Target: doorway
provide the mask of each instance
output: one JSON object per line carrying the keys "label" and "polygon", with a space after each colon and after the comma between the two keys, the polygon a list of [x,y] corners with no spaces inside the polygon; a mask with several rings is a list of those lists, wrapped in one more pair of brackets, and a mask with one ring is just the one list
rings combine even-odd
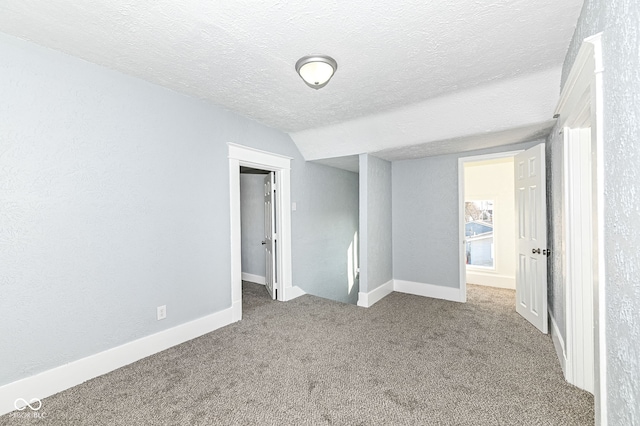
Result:
{"label": "doorway", "polygon": [[466,283],[472,284],[516,290],[515,280],[516,266],[514,257],[516,236],[515,231],[514,165],[512,156],[508,156],[479,161],[464,162],[464,203],[466,251]]}
{"label": "doorway", "polygon": [[548,331],[547,291],[546,274],[547,267],[546,204],[545,143],[540,143],[524,151],[516,151],[460,158],[458,163],[459,177],[459,216],[460,242],[460,288],[466,302],[467,274],[467,230],[465,214],[465,165],[475,162],[511,157],[513,161],[512,185],[514,210],[512,215],[515,225],[515,249],[510,253],[505,253],[505,257],[513,256],[515,265],[515,278],[516,311],[545,335]]}
{"label": "doorway", "polygon": [[231,299],[234,322],[242,319],[242,265],[240,167],[246,167],[274,172],[275,182],[275,191],[279,194],[275,202],[275,208],[281,213],[277,215],[276,221],[279,232],[279,244],[276,265],[278,272],[278,280],[274,285],[278,300],[284,301],[297,297],[301,289],[292,286],[291,238],[290,185],[290,157],[279,155],[240,145],[228,143],[229,157],[230,215],[231,239],[230,243],[231,259]]}
{"label": "doorway", "polygon": [[266,285],[267,277],[267,268],[265,252],[265,231],[266,223],[264,198],[265,188],[264,179],[275,172],[241,166],[240,171],[241,221],[241,234],[242,280],[259,284]]}
{"label": "doorway", "polygon": [[[460,284],[461,292],[466,302],[467,283],[515,289],[515,221],[515,214],[513,208],[514,156],[522,151],[511,151],[506,152],[458,158],[459,186],[459,218],[460,240]],[[506,183],[502,181],[505,177],[509,178]],[[486,174],[493,169],[493,175]],[[495,224],[502,225],[496,230]],[[503,212],[497,211],[498,206]],[[507,189],[506,184],[511,185]]]}

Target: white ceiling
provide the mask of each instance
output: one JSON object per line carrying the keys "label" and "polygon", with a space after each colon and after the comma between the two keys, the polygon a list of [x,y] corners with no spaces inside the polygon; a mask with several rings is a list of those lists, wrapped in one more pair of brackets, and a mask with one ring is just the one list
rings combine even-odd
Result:
{"label": "white ceiling", "polygon": [[[520,76],[501,80],[465,90],[450,93],[415,104],[323,127],[292,133],[291,136],[306,159],[311,160],[339,156],[345,156],[367,152],[387,151],[397,148],[404,152],[404,147],[467,138],[466,147],[449,147],[460,151],[473,149],[473,137],[483,137],[488,133],[502,132],[523,127],[537,126],[548,126],[548,121],[552,118],[559,96],[560,66]],[[441,150],[430,150],[430,156],[451,152],[447,146],[440,144]],[[501,144],[523,141],[500,138]]]}
{"label": "white ceiling", "polygon": [[[561,66],[581,8],[582,0],[467,0],[423,1],[354,0],[348,1],[202,0],[1,0],[0,5],[0,31],[20,37],[220,105],[268,125],[296,135],[350,121],[406,109],[452,93],[463,93],[507,79],[511,81]],[[338,61],[338,72],[326,87],[317,91],[307,87],[294,71],[294,63],[302,56],[314,53],[331,55]],[[411,140],[400,137],[394,143],[398,146],[443,139],[439,135]],[[316,158],[337,156],[330,146]],[[307,147],[294,137],[303,154]],[[559,79],[548,83],[558,91]],[[484,131],[505,130],[486,125]],[[504,122],[509,122],[509,111],[503,111]],[[443,138],[469,136],[461,134]]]}
{"label": "white ceiling", "polygon": [[[470,136],[389,148],[384,150],[368,152],[374,156],[389,161],[395,161],[422,158],[432,156],[459,153],[537,140],[546,137],[554,126],[556,120],[548,120],[541,123],[480,134],[475,134]],[[317,159],[312,161],[334,167],[358,173],[359,169],[359,155],[346,155],[335,157]]]}

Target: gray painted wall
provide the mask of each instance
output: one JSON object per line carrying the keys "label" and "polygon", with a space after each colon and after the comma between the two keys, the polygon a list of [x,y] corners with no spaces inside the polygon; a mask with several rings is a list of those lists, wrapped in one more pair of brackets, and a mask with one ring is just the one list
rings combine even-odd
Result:
{"label": "gray painted wall", "polygon": [[392,181],[392,163],[367,154],[361,154],[359,159],[361,204],[360,211],[361,259],[361,271],[360,280],[362,292],[370,292],[393,279],[392,238]]}
{"label": "gray painted wall", "polygon": [[[566,79],[584,38],[603,31],[604,128],[605,216],[605,266],[606,320],[608,419],[610,425],[640,425],[640,322],[640,145],[638,141],[640,133],[640,34],[638,26],[640,21],[640,3],[636,0],[622,0],[614,2],[603,0],[586,0],[563,67],[563,84]],[[554,274],[554,311],[564,306],[563,289],[557,285],[562,281]],[[553,138],[553,162],[560,161],[557,155],[561,140]],[[560,194],[554,193],[554,201]]]}
{"label": "gray painted wall", "polygon": [[356,242],[358,227],[358,174],[328,166],[307,162],[304,167],[309,178],[294,185],[294,194],[292,199],[297,205],[297,210],[292,212],[292,220],[294,224],[294,231],[292,244],[293,253],[304,253],[304,256],[294,256],[294,282],[310,294],[352,304],[356,304],[359,285],[352,266],[357,262],[357,251],[353,252]]}
{"label": "gray painted wall", "polygon": [[393,198],[393,271],[395,279],[454,288],[459,288],[460,273],[459,242],[458,158],[528,148],[544,141],[525,143],[456,154],[393,162],[392,168]]}
{"label": "gray painted wall", "polygon": [[257,174],[247,174],[241,173],[240,178],[241,212],[241,234],[242,256],[242,272],[264,277],[266,272],[266,264],[264,247],[261,243],[264,238],[264,180],[267,175]]}
{"label": "gray painted wall", "polygon": [[[293,262],[293,283],[310,293],[329,297],[347,287],[347,243],[357,228],[357,175],[328,167],[305,163],[289,136],[216,106],[22,40],[0,34],[0,118],[0,295],[0,385],[5,384],[224,309],[231,306],[228,150],[229,141],[292,157],[292,199],[300,204],[292,216]],[[167,304],[167,319],[156,322],[156,306]],[[316,249],[324,241],[340,241],[340,250],[333,246]]]}

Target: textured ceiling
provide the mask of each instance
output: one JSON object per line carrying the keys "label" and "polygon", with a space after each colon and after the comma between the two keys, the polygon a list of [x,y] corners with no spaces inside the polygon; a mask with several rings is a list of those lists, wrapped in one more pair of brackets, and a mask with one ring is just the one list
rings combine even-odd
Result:
{"label": "textured ceiling", "polygon": [[549,133],[555,124],[555,120],[550,120],[537,124],[529,125],[516,128],[470,136],[393,148],[371,153],[375,156],[390,161],[421,158],[430,156],[466,152],[475,150],[507,145],[538,140],[545,138]]}
{"label": "textured ceiling", "polygon": [[[450,93],[415,104],[323,127],[290,133],[304,157],[308,160],[375,152],[415,145],[425,146],[429,143],[436,143],[437,149],[419,149],[423,153],[429,152],[433,155],[473,149],[475,139],[484,137],[488,134],[525,127],[544,125],[552,118],[559,96],[560,66],[520,76],[505,79],[464,90]],[[437,144],[442,141],[455,145],[464,138],[465,144],[460,147]],[[501,144],[513,143],[507,138],[500,138]],[[481,148],[480,140],[477,148]]]}
{"label": "textured ceiling", "polygon": [[[321,127],[410,105],[448,93],[557,66],[562,63],[583,0],[494,0],[404,1],[372,0],[287,2],[272,0],[109,0],[1,0],[0,5],[0,30],[191,95],[206,99],[288,133]],[[308,88],[294,71],[294,64],[300,57],[311,53],[329,54],[337,60],[339,68],[329,85],[318,91]],[[399,140],[398,145],[406,145],[408,141]]]}
{"label": "textured ceiling", "polygon": [[344,156],[334,157],[316,160],[311,160],[314,162],[349,171],[359,173],[359,155],[351,155],[349,156]]}
{"label": "textured ceiling", "polygon": [[[470,151],[539,140],[547,136],[555,124],[555,120],[548,120],[541,123],[498,131],[456,138],[390,148],[369,153],[374,156],[389,161],[395,161],[466,152]],[[358,173],[359,169],[359,155],[349,155],[336,157],[311,160],[314,162]]]}

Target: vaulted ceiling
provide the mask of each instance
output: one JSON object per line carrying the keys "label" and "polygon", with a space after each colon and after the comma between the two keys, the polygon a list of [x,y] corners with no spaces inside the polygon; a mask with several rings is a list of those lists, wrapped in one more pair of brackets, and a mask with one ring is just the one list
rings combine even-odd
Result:
{"label": "vaulted ceiling", "polygon": [[[423,1],[354,0],[348,1],[209,0],[3,0],[0,4],[0,30],[222,106],[290,134],[307,160],[375,152],[394,160],[454,150],[474,149],[474,134],[485,139],[494,133],[501,143],[547,132],[559,90],[560,70],[583,0],[469,0]],[[306,86],[294,70],[295,61],[306,54],[327,54],[338,60],[338,72],[325,88],[315,91]]]}

